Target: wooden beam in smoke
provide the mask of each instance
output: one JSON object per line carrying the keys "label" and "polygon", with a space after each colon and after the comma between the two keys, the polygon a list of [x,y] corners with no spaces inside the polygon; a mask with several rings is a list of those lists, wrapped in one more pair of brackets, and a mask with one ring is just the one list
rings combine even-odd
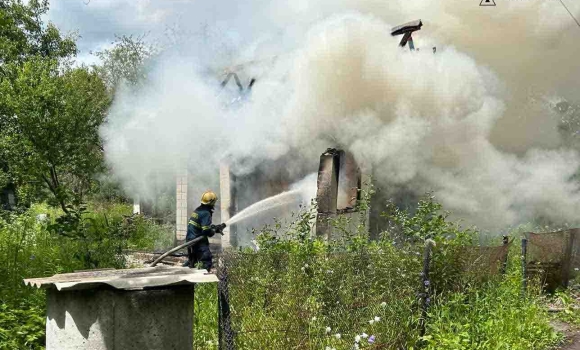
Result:
{"label": "wooden beam in smoke", "polygon": [[391,33],[392,36],[403,35],[403,37],[399,45],[403,48],[408,42],[411,50],[414,50],[413,40],[412,37],[412,33],[421,29],[422,25],[423,25],[421,19],[412,21],[392,28]]}

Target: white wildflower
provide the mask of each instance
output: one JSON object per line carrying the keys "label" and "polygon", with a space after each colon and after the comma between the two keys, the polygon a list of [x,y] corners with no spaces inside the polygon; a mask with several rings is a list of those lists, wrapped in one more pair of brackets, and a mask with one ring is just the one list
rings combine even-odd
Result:
{"label": "white wildflower", "polygon": [[362,338],[365,339],[369,336],[367,334],[363,332],[361,335]]}
{"label": "white wildflower", "polygon": [[341,338],[341,334],[339,333],[337,333],[334,335],[336,339],[340,339]]}
{"label": "white wildflower", "polygon": [[326,332],[327,334],[331,332],[331,327],[326,326],[328,327],[326,327]]}
{"label": "white wildflower", "polygon": [[373,325],[375,321],[374,320],[370,320],[369,323],[371,325]]}
{"label": "white wildflower", "polygon": [[376,316],[375,316],[374,320],[375,322],[379,322],[380,321],[380,317]]}
{"label": "white wildflower", "polygon": [[361,339],[360,335],[356,335],[355,337],[355,341],[356,343],[360,342],[360,338]]}
{"label": "white wildflower", "polygon": [[386,302],[382,302],[381,305],[381,307],[386,307],[387,303]]}

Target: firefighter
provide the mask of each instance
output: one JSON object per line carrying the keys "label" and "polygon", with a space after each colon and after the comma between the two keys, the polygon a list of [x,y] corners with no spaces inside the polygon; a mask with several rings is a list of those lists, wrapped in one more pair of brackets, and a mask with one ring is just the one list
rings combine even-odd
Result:
{"label": "firefighter", "polygon": [[212,237],[217,233],[222,233],[226,225],[225,224],[217,225],[212,225],[212,216],[218,197],[214,192],[208,191],[202,195],[201,201],[201,205],[192,213],[189,221],[187,230],[186,241],[190,241],[199,237],[204,237],[200,242],[188,248],[188,261],[185,265],[194,268],[198,263],[202,264],[203,269],[210,270],[212,266],[212,254],[210,250],[208,237]]}

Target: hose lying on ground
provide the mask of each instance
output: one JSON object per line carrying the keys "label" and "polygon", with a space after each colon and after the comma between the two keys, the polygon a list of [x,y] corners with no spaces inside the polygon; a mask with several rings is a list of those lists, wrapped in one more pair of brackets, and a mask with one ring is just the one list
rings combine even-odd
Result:
{"label": "hose lying on ground", "polygon": [[150,267],[155,267],[159,262],[172,253],[181,249],[187,247],[191,246],[197,243],[203,238],[206,236],[201,236],[182,244],[166,252],[159,257],[150,264]]}

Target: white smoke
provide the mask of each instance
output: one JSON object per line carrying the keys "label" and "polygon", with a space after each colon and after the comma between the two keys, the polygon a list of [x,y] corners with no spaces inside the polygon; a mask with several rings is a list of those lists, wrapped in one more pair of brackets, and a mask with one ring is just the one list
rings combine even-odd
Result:
{"label": "white smoke", "polygon": [[[285,51],[273,64],[256,63],[244,73],[259,77],[250,99],[237,110],[223,109],[223,94],[190,55],[193,50],[180,48],[179,54],[166,54],[155,67],[146,89],[119,92],[103,132],[106,142],[106,156],[115,172],[131,190],[145,196],[152,177],[171,182],[175,173],[187,167],[200,188],[216,187],[218,162],[228,158],[238,173],[248,173],[258,164],[275,160],[292,152],[297,156],[287,167],[303,166],[304,160],[316,160],[329,145],[339,145],[353,152],[357,160],[375,174],[378,186],[390,189],[405,185],[420,194],[432,190],[445,207],[469,222],[491,230],[540,218],[556,222],[578,222],[575,215],[580,207],[579,185],[570,180],[580,165],[577,151],[565,148],[557,129],[559,120],[546,101],[554,96],[574,101],[574,92],[580,92],[580,28],[576,28],[566,12],[550,1],[507,1],[490,10],[464,1],[434,1],[425,6],[425,1],[345,1],[333,2],[279,2],[255,13],[241,33],[251,33],[250,27],[275,30],[286,28],[282,35],[261,36],[237,52],[240,61],[271,57]],[[398,39],[390,36],[390,27],[414,18],[423,18],[424,28],[413,36],[419,51],[398,48]],[[580,15],[580,3],[570,8]]]}
{"label": "white smoke", "polygon": [[311,201],[316,198],[317,190],[317,183],[318,173],[313,173],[308,175],[304,178],[290,186],[290,190],[296,190],[300,191],[300,193],[302,200],[302,205],[306,206],[310,205]]}

